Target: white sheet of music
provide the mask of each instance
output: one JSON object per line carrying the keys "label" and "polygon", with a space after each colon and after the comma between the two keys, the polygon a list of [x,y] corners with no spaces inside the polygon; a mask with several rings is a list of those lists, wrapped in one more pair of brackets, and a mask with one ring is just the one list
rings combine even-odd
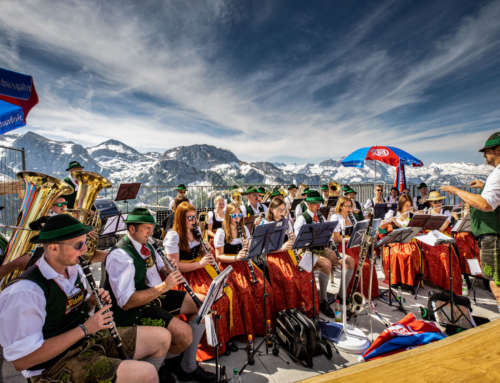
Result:
{"label": "white sheet of music", "polygon": [[306,251],[304,255],[299,263],[299,267],[304,270],[311,273],[314,266],[318,260],[318,256],[317,255],[313,255],[311,251]]}
{"label": "white sheet of music", "polygon": [[479,262],[476,258],[472,258],[474,259],[468,259],[466,260],[468,264],[471,274],[472,275],[481,275],[482,273],[481,268]]}
{"label": "white sheet of music", "polygon": [[211,313],[204,316],[205,324],[206,336],[208,345],[213,346],[211,347],[216,347],[217,343],[218,343],[217,334],[215,330],[214,322],[213,322]]}
{"label": "white sheet of music", "polygon": [[436,246],[436,244],[440,241],[445,241],[450,240],[450,237],[436,230],[433,230],[429,232],[429,233],[415,237],[416,239],[431,246]]}

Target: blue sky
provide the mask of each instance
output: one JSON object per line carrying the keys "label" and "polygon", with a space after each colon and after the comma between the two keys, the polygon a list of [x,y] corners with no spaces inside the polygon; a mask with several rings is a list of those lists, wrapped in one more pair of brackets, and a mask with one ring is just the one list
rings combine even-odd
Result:
{"label": "blue sky", "polygon": [[351,0],[299,1],[283,0],[261,1],[178,1],[8,0],[2,2],[0,16],[0,67],[32,74],[41,100],[28,117],[28,129],[52,138],[72,140],[90,146],[114,137],[142,151],[163,151],[173,146],[206,143],[232,150],[241,159],[304,162],[343,157],[361,146],[389,144],[407,150],[427,163],[457,161],[484,162],[477,150],[489,134],[500,129],[500,1],[422,1],[357,1]]}

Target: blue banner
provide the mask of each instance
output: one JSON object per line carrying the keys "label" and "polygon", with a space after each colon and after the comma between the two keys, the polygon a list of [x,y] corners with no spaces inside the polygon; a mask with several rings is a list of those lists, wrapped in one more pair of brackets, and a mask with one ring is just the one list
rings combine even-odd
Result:
{"label": "blue banner", "polygon": [[7,132],[23,126],[25,125],[23,116],[23,112],[22,108],[16,105],[8,103],[4,101],[0,100],[0,134],[3,134]]}
{"label": "blue banner", "polygon": [[24,100],[28,100],[30,97],[32,89],[32,77],[30,76],[14,72],[1,68],[0,69],[0,95],[12,97]]}

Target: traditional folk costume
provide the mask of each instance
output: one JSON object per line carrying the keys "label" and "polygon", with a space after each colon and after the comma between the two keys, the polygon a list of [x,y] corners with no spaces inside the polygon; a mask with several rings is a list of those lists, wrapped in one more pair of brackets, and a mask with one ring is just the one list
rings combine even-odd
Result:
{"label": "traditional folk costume", "polygon": [[[241,317],[238,297],[234,293],[234,289],[230,284],[224,289],[225,295],[216,301],[213,307],[218,313],[220,317],[218,324],[218,336],[221,347],[220,352],[224,354],[226,343],[233,337],[245,334],[243,321]],[[179,261],[188,263],[201,261],[202,256],[200,249],[200,244],[197,240],[189,242],[189,250],[183,250],[179,248],[179,236],[177,232],[173,230],[169,230],[166,235],[163,243],[167,255],[174,254],[179,254]],[[183,275],[194,292],[206,295],[212,281],[217,275],[215,268],[211,265],[207,265],[203,268],[187,272],[183,272]],[[215,357],[215,348],[208,346],[204,337],[197,354],[198,360],[207,360]]]}
{"label": "traditional folk costume", "polygon": [[[264,205],[258,202],[256,205],[253,205],[247,201],[247,203],[242,203],[240,207],[239,208],[244,218],[245,217],[251,217],[256,215],[263,214],[267,213],[268,208]],[[248,188],[245,192],[246,195],[253,193],[259,193],[259,189],[258,189],[254,186]]]}
{"label": "traditional folk costume", "polygon": [[222,225],[224,221],[224,216],[220,217],[217,214],[216,210],[212,211],[208,211],[208,225],[212,225],[212,229],[213,233],[217,233],[215,232],[220,228],[222,228]]}
{"label": "traditional folk costume", "polygon": [[[300,261],[293,250],[280,250],[268,254],[267,259],[267,265],[271,284],[273,287],[274,307],[277,312],[285,309],[294,308],[303,308],[308,315],[312,315],[312,310],[313,294],[311,286],[311,281],[314,276],[312,273],[304,270],[299,270],[298,263]],[[319,312],[319,299],[316,286],[315,284],[314,289],[315,312]],[[288,235],[286,235],[284,242],[288,242]],[[288,232],[293,230],[289,221],[290,226]],[[266,221],[264,223],[271,223]]]}
{"label": "traditional folk costume", "polygon": [[[229,279],[234,293],[238,298],[240,314],[243,319],[245,334],[261,335],[265,334],[264,302],[264,273],[256,264],[252,262],[253,268],[253,275],[247,261],[240,260],[230,263],[218,262],[224,270],[230,264],[233,268],[233,272],[230,274]],[[219,228],[216,233],[214,239],[214,249],[223,248],[224,255],[236,257],[238,253],[242,248],[242,238],[233,238],[230,243],[227,242],[225,232],[223,228]],[[272,286],[267,282],[266,288],[269,295],[266,310],[268,319],[273,318],[273,299]],[[250,237],[248,230],[245,226],[246,238]],[[257,283],[252,283],[254,275]]]}
{"label": "traditional folk costume", "polygon": [[[187,189],[185,185],[184,184],[180,184],[174,189],[178,191],[180,190],[184,190],[187,191]],[[175,203],[175,198],[171,200],[169,204],[169,209],[172,210]],[[193,201],[189,200],[189,203],[192,204],[192,202]]]}
{"label": "traditional folk costume", "polygon": [[[17,279],[4,289],[0,295],[0,310],[2,317],[0,324],[0,343],[3,348],[4,356],[7,361],[17,360],[30,354],[42,346],[45,340],[62,334],[84,324],[89,317],[89,309],[86,301],[89,296],[86,280],[80,265],[66,266],[67,277],[58,273],[42,256],[34,265],[30,267]],[[34,382],[61,381],[83,382],[96,381],[115,381],[117,368],[122,361],[108,331],[100,331],[93,335],[83,338],[52,359],[22,371],[23,376]],[[62,214],[52,218],[45,226],[39,234],[30,240],[35,243],[49,243],[78,237],[91,231],[93,227],[84,225],[69,215]],[[124,349],[128,355],[134,355],[137,330],[136,326],[117,329],[123,340]]]}
{"label": "traditional folk costume", "polygon": [[[360,221],[364,220],[364,215],[362,205],[354,198],[351,200],[353,204],[354,210],[353,214],[356,220],[356,221]],[[344,196],[348,196],[347,195],[352,193],[357,194],[357,192],[348,185],[343,185],[343,190]]]}
{"label": "traditional folk costume", "polygon": [[[67,209],[73,209],[75,201],[78,188],[78,184],[76,180],[73,178],[71,174],[68,175],[68,176],[64,178],[64,182],[68,183],[74,189],[73,193],[69,195],[65,195],[64,197],[68,203]],[[80,168],[83,169],[83,166],[77,161],[71,161],[66,171],[71,171],[72,169],[76,169]]]}
{"label": "traditional folk costume", "polygon": [[[364,297],[368,297],[370,276],[370,267],[369,256],[367,256],[363,265],[361,276],[358,286],[358,290],[362,293]],[[352,230],[356,223],[356,219],[352,217],[347,222],[341,214],[333,214],[329,221],[338,221],[339,223],[333,232],[341,233],[342,227],[348,232]],[[353,257],[356,267],[352,273],[356,274],[360,258],[360,247],[348,248],[346,245],[346,255]],[[375,265],[373,265],[372,287],[371,292],[372,299],[378,297],[379,293],[378,282],[376,275]],[[351,294],[351,290],[354,279],[352,276],[351,272],[348,268],[346,271],[346,284],[348,285],[347,294]],[[338,242],[337,245],[340,253],[342,250],[342,243]],[[360,290],[362,285],[362,291]]]}

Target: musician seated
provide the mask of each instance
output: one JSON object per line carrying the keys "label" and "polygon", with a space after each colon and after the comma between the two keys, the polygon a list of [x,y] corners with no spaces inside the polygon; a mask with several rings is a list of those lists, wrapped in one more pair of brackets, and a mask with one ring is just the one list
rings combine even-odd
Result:
{"label": "musician seated", "polygon": [[224,198],[222,195],[215,197],[214,202],[215,210],[208,212],[208,236],[214,237],[217,230],[222,227],[224,220],[226,206]]}
{"label": "musician seated", "polygon": [[[319,256],[315,267],[321,271],[318,274],[320,289],[320,311],[327,316],[334,318],[335,314],[328,304],[327,293],[327,289],[332,267],[339,264],[339,261],[334,251],[328,248],[324,248],[320,249],[315,249],[314,253]],[[294,225],[294,230],[296,237],[299,233],[301,228],[304,224],[321,223],[325,222],[325,218],[321,214],[319,210],[321,204],[323,200],[318,191],[314,190],[310,190],[307,195],[305,201],[307,208],[301,215],[296,217],[296,221]]]}
{"label": "musician seated", "polygon": [[398,203],[399,197],[399,191],[397,187],[392,187],[390,193],[391,194],[387,197],[386,202],[391,204]]}
{"label": "musician seated", "polygon": [[[31,267],[0,293],[0,343],[3,348],[5,359],[13,363],[14,367],[32,382],[64,381],[81,382],[101,382],[105,381],[128,382],[158,382],[158,374],[155,368],[159,367],[169,348],[171,339],[169,331],[162,328],[140,326],[119,328],[117,333],[121,336],[124,352],[134,360],[121,360],[113,338],[107,330],[113,328],[113,314],[109,309],[110,298],[107,291],[99,289],[100,298],[107,305],[91,314],[96,302],[95,296],[89,297],[89,287],[78,261],[86,251],[86,234],[93,228],[84,225],[69,215],[62,214],[51,217],[38,235],[32,238],[30,242],[43,244],[44,254],[35,265]],[[148,358],[148,362],[137,360]]]}
{"label": "musician seated", "polygon": [[[297,217],[301,216],[307,209],[307,205],[305,201],[301,201],[296,207],[294,213],[295,218],[297,219]],[[300,196],[300,198],[305,199],[307,196],[309,192],[309,188],[307,187],[305,187],[302,192]]]}
{"label": "musician seated", "polygon": [[[204,332],[204,325],[196,323],[194,319],[197,309],[193,300],[185,291],[173,290],[175,286],[182,282],[182,275],[178,270],[170,273],[156,251],[148,242],[152,235],[155,222],[154,218],[146,208],[135,208],[128,216],[125,222],[127,226],[127,233],[115,246],[106,259],[107,287],[109,285],[117,324],[131,326],[141,324],[152,324],[161,326],[168,329],[172,335],[172,345],[169,354],[178,355],[185,352],[174,361],[167,364],[169,369],[177,364],[178,369],[173,370],[180,380],[213,381],[213,375],[203,370],[196,362],[196,353],[198,344]],[[189,325],[174,316],[180,314],[186,314],[190,319]],[[161,276],[169,274],[162,280]],[[204,296],[200,295],[199,299],[203,300]]]}
{"label": "musician seated", "polygon": [[431,191],[428,196],[427,200],[430,204],[430,208],[428,213],[432,215],[445,215],[448,217],[447,219],[440,228],[439,231],[444,232],[449,228],[452,221],[452,218],[456,219],[459,217],[452,217],[451,211],[443,209],[443,201],[445,198],[445,196],[441,196],[438,191]]}
{"label": "musician seated", "polygon": [[352,209],[351,214],[353,214],[355,219],[358,221],[360,221],[364,219],[364,215],[362,207],[360,203],[355,199],[356,197],[357,192],[348,185],[344,185],[343,190],[344,196],[352,201]]}
{"label": "musician seated", "polygon": [[[244,193],[247,198],[247,204],[243,203],[240,207],[240,209],[244,217],[250,217],[258,215],[264,215],[267,211],[267,207],[260,202],[260,196],[259,189],[254,186],[250,186]],[[255,220],[255,224],[259,225],[262,219],[261,216]]]}
{"label": "musician seated", "polygon": [[31,258],[31,254],[27,253],[9,262],[4,265],[3,263],[4,259],[8,246],[8,241],[0,232],[0,278],[2,278],[7,275],[8,275],[17,270],[24,270],[27,266]]}
{"label": "musician seated", "polygon": [[430,208],[430,204],[428,200],[428,188],[426,183],[422,182],[423,183],[420,183],[418,187],[417,187],[419,195],[415,196],[413,200],[414,208],[419,211]]}

